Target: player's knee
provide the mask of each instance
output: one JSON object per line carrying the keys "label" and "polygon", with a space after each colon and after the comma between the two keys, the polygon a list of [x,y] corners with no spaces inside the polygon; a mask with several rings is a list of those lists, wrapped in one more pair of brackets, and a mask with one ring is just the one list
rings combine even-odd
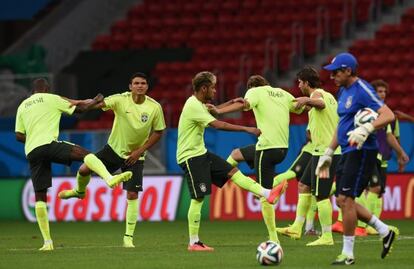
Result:
{"label": "player's knee", "polygon": [[336,203],[338,207],[342,208],[344,206],[345,202],[345,196],[341,195],[337,196],[339,197],[336,197]]}
{"label": "player's knee", "polygon": [[138,192],[131,191],[127,191],[127,199],[130,200],[134,200],[138,199]]}
{"label": "player's knee", "polygon": [[381,186],[377,185],[379,186],[374,186],[369,188],[369,192],[371,192],[377,194],[381,194]]}
{"label": "player's knee", "polygon": [[238,161],[242,161],[243,159],[242,153],[241,152],[239,148],[234,149],[231,153],[231,156],[234,160]]}
{"label": "player's knee", "polygon": [[299,182],[298,185],[298,189],[299,193],[310,193],[310,187],[305,184],[304,184],[301,182]]}
{"label": "player's knee", "polygon": [[229,178],[234,177],[232,176],[240,170],[236,167],[234,167],[228,174],[228,176]]}
{"label": "player's knee", "polygon": [[35,199],[36,201],[40,201],[47,202],[47,189],[43,189],[43,190],[36,191],[35,194]]}
{"label": "player's knee", "polygon": [[82,164],[79,169],[78,171],[81,176],[87,176],[91,174],[91,170],[84,164]]}

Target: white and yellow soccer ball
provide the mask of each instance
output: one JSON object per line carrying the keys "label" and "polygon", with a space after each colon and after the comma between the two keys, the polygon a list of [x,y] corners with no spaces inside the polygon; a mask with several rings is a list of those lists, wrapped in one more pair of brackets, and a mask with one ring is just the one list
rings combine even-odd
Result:
{"label": "white and yellow soccer ball", "polygon": [[370,123],[374,121],[378,118],[378,113],[373,110],[370,108],[366,107],[366,108],[361,109],[355,114],[354,119],[354,127],[359,127],[366,123]]}
{"label": "white and yellow soccer ball", "polygon": [[258,248],[257,246],[256,258],[260,265],[279,265],[281,262],[283,258],[283,251],[282,247],[278,243],[271,241],[267,241],[259,244]]}

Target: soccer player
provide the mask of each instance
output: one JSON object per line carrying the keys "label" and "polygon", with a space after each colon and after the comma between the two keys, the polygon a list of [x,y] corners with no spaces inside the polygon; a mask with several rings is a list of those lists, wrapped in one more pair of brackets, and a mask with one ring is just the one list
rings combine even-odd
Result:
{"label": "soccer player", "polygon": [[251,192],[260,197],[264,197],[269,203],[275,204],[280,195],[280,190],[276,189],[271,190],[264,188],[254,181],[244,175],[237,169],[218,156],[208,151],[205,147],[204,138],[204,130],[208,126],[218,129],[230,131],[244,131],[259,136],[261,132],[256,128],[230,124],[222,121],[217,120],[210,114],[206,104],[212,101],[216,92],[216,77],[212,72],[204,71],[195,75],[192,82],[194,92],[192,96],[187,99],[179,119],[178,130],[177,153],[177,162],[184,171],[191,197],[191,201],[188,213],[189,237],[190,241],[188,247],[188,251],[213,251],[214,249],[201,242],[199,238],[199,233],[201,210],[205,196],[211,194],[211,184],[221,187],[226,183],[229,178],[237,185]]}
{"label": "soccer player", "polygon": [[[262,132],[255,147],[255,153],[251,152],[247,158],[251,162],[254,156],[254,165],[257,179],[261,186],[265,188],[272,188],[275,175],[275,165],[279,164],[285,157],[287,152],[288,144],[290,112],[301,113],[303,108],[295,108],[295,98],[289,93],[283,89],[271,87],[266,79],[259,75],[253,75],[248,79],[247,86],[248,89],[244,98],[244,102],[236,102],[222,108],[217,109],[217,113],[221,114],[241,110],[253,110],[257,125]],[[275,211],[273,206],[266,199],[260,198],[263,218],[269,234],[269,239],[273,241],[278,242],[275,219]],[[283,193],[288,185],[286,180],[274,188],[279,189]],[[277,115],[277,118],[272,117],[269,115]],[[228,159],[232,164],[232,159]]]}
{"label": "soccer player", "polygon": [[[343,225],[344,231],[342,252],[332,264],[337,265],[350,265],[355,263],[354,254],[354,233],[357,219],[364,221],[377,230],[382,238],[383,248],[380,258],[385,258],[393,245],[399,232],[396,227],[388,226],[371,213],[364,207],[354,201],[355,197],[359,197],[367,186],[372,174],[378,150],[374,131],[385,126],[394,120],[394,116],[392,112],[380,99],[370,84],[357,77],[357,60],[351,53],[340,53],[332,60],[331,64],[324,66],[326,70],[331,71],[331,77],[340,88],[338,103],[339,124],[330,145],[319,159],[315,173],[321,177],[325,177],[329,170],[335,149],[341,145],[342,155],[336,170],[336,201],[343,214]],[[368,107],[379,113],[378,118],[371,123],[366,123],[354,129],[354,116],[360,109]]]}
{"label": "soccer player", "polygon": [[[123,246],[129,248],[135,247],[133,243],[133,236],[138,215],[138,193],[143,190],[143,170],[146,151],[159,141],[166,126],[161,105],[146,94],[149,86],[146,74],[142,73],[136,73],[131,76],[129,83],[129,91],[121,94],[116,94],[108,97],[95,107],[105,110],[113,110],[115,114],[114,124],[109,137],[108,144],[100,151],[96,155],[108,168],[111,172],[120,169],[123,171],[131,171],[133,175],[132,179],[123,184],[123,189],[127,191],[126,227],[123,239]],[[59,197],[63,199],[68,199],[74,197],[81,199],[85,197],[85,191],[92,172],[86,165],[82,165],[79,170],[77,176],[77,188],[70,190],[64,190],[59,193]]]}
{"label": "soccer player", "polygon": [[305,107],[310,107],[309,113],[309,122],[308,126],[312,140],[313,147],[311,160],[308,164],[298,186],[299,194],[295,221],[291,226],[276,229],[281,233],[296,239],[301,237],[302,229],[305,219],[306,214],[311,204],[312,195],[316,198],[319,218],[322,230],[322,236],[315,241],[307,244],[307,246],[330,245],[334,245],[331,228],[332,222],[332,206],[329,198],[334,178],[334,170],[338,161],[340,156],[340,152],[339,148],[335,151],[333,161],[328,175],[322,177],[316,176],[313,172],[316,168],[319,158],[328,147],[330,142],[325,138],[331,137],[334,133],[338,123],[338,116],[336,112],[337,107],[337,103],[334,96],[320,88],[321,84],[318,72],[313,67],[304,67],[297,75],[300,90],[306,96],[296,98],[298,108]]}
{"label": "soccer player", "polygon": [[31,173],[31,177],[35,193],[36,204],[35,205],[35,212],[38,224],[44,240],[44,245],[38,250],[45,251],[53,250],[53,242],[50,235],[47,207],[47,190],[51,185],[51,162],[70,165],[72,161],[83,161],[86,166],[102,177],[111,188],[123,181],[127,181],[132,176],[130,171],[113,177],[108,171],[104,165],[95,155],[90,153],[85,149],[77,145],[62,141],[58,141],[59,129],[59,124],[62,112],[70,115],[76,112],[83,112],[102,100],[98,95],[96,99],[85,102],[80,102],[75,106],[68,100],[57,95],[48,93],[50,88],[48,81],[42,78],[34,80],[32,84],[33,90],[33,94],[22,102],[17,110],[15,131],[17,140],[25,144],[25,153],[29,162]]}
{"label": "soccer player", "polygon": [[[382,195],[385,191],[386,181],[387,162],[391,157],[391,151],[393,150],[396,152],[399,166],[399,171],[402,172],[406,164],[409,160],[409,158],[398,142],[399,132],[398,120],[389,124],[385,127],[377,130],[377,139],[379,147],[379,152],[377,156],[376,165],[374,172],[369,184],[367,196],[367,207],[375,216],[380,217],[382,210]],[[385,101],[386,97],[389,92],[389,84],[382,80],[376,80],[370,83],[373,86],[381,100]],[[376,234],[376,232],[373,228],[369,227],[367,229],[368,234]]]}

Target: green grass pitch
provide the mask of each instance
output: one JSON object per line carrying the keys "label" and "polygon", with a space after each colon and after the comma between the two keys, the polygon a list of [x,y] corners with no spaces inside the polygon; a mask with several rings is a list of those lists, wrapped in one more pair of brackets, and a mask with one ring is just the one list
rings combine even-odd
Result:
{"label": "green grass pitch", "polygon": [[[55,248],[54,252],[42,253],[37,250],[42,244],[41,236],[36,223],[1,221],[0,226],[0,268],[72,268],[194,268],[261,268],[255,258],[256,247],[261,242],[266,240],[266,233],[264,224],[259,221],[218,222],[202,221],[200,236],[203,241],[211,246],[215,247],[215,251],[211,253],[190,253],[186,250],[187,244],[187,226],[185,221],[155,223],[143,222],[138,223],[135,234],[135,249],[125,249],[121,247],[124,228],[124,223],[51,223],[51,230]],[[381,244],[378,236],[371,236],[363,238],[357,238],[355,246],[356,263],[354,268],[390,268],[394,269],[409,268],[414,268],[414,222],[411,220],[389,221],[389,223],[400,228],[401,234],[390,256],[383,260],[380,258]],[[280,268],[332,268],[330,264],[342,249],[342,236],[335,234],[335,245],[323,247],[305,247],[306,243],[317,238],[313,237],[304,237],[300,240],[293,240],[286,237],[280,236],[282,246],[284,250],[284,257]],[[278,222],[278,226],[285,226],[287,222]]]}

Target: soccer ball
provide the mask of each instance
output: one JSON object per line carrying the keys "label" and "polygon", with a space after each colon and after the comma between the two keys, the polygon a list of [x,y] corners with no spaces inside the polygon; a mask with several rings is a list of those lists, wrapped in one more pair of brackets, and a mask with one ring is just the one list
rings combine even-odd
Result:
{"label": "soccer ball", "polygon": [[378,113],[371,109],[366,107],[366,108],[361,109],[355,114],[354,119],[354,126],[357,127],[369,122],[372,122],[377,119],[378,115]]}
{"label": "soccer ball", "polygon": [[271,241],[267,241],[259,244],[257,248],[256,257],[259,264],[264,265],[277,265],[281,263],[283,256],[283,250],[279,244],[275,242]]}

